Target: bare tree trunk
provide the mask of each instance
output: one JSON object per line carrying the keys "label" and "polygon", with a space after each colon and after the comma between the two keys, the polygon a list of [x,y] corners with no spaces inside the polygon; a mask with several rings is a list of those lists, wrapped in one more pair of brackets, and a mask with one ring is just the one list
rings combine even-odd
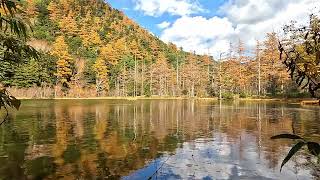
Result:
{"label": "bare tree trunk", "polygon": [[56,99],[57,95],[57,83],[54,88],[54,96]]}
{"label": "bare tree trunk", "polygon": [[194,88],[195,84],[194,86],[194,81],[192,81],[191,93],[191,97],[192,97],[196,96],[194,94]]}
{"label": "bare tree trunk", "polygon": [[134,89],[133,96],[136,97],[137,83],[137,63],[136,54],[134,57],[135,64],[134,67]]}
{"label": "bare tree trunk", "polygon": [[143,60],[142,67],[141,82],[141,96],[145,95],[144,94],[144,73],[145,69],[144,71],[145,65],[145,60]]}
{"label": "bare tree trunk", "polygon": [[152,74],[151,72],[150,77],[151,75],[150,80],[150,93],[152,97],[153,93],[153,88],[152,90],[153,86],[152,88],[153,83],[153,79]]}
{"label": "bare tree trunk", "polygon": [[180,88],[179,77],[179,62],[177,57],[176,59],[176,67],[177,65],[176,70],[176,84],[177,82],[176,87],[176,91],[177,93],[176,94],[178,95],[178,92]]}
{"label": "bare tree trunk", "polygon": [[164,90],[162,89],[164,89],[163,86],[163,79],[164,78],[160,77],[160,90],[158,94],[160,96],[162,96]]}
{"label": "bare tree trunk", "polygon": [[182,80],[182,86],[184,90],[185,88],[185,82],[186,81]]}
{"label": "bare tree trunk", "polygon": [[165,77],[165,95],[168,95],[168,84],[167,77]]}
{"label": "bare tree trunk", "polygon": [[260,59],[261,61],[260,56],[259,54],[258,57],[259,55],[258,60],[258,95],[260,98],[261,94],[261,63]]}
{"label": "bare tree trunk", "polygon": [[123,72],[124,73],[123,76],[122,81],[123,91],[122,96],[126,97],[127,96],[126,92],[125,88],[126,90],[126,77],[127,79],[126,74],[127,76],[126,71],[126,66],[124,63]]}

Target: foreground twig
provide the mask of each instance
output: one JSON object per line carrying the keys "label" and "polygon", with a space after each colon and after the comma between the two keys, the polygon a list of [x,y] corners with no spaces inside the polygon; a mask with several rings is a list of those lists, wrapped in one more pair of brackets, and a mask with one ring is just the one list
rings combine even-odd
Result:
{"label": "foreground twig", "polygon": [[157,174],[160,169],[162,169],[163,165],[168,161],[171,156],[169,156],[161,165],[149,178],[148,176],[148,180],[150,180],[154,177],[153,176]]}

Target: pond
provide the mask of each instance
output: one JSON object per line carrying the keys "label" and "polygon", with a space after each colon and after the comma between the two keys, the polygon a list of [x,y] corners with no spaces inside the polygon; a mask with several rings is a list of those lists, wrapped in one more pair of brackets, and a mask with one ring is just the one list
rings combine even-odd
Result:
{"label": "pond", "polygon": [[316,179],[318,171],[310,163],[311,159],[303,151],[289,161],[280,173],[280,164],[294,142],[283,140],[270,140],[271,136],[281,133],[295,133],[319,142],[320,138],[320,108],[272,102],[225,102],[198,100],[139,100],[135,101],[119,100],[26,100],[21,103],[23,107],[11,117],[0,129],[0,179],[126,179],[130,180],[157,179],[298,179]]}

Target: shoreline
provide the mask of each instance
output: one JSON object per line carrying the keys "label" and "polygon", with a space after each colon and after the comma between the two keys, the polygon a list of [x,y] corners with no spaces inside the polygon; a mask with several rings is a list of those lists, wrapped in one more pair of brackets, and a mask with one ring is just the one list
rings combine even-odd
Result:
{"label": "shoreline", "polygon": [[[77,98],[73,97],[53,98],[38,98],[20,97],[16,97],[17,99],[24,100],[213,100],[217,101],[220,100],[216,97],[204,97],[206,98],[198,97],[165,97],[156,96],[152,97],[87,97]],[[232,101],[236,100],[243,101],[275,101],[288,102],[307,103],[305,104],[318,102],[320,101],[315,99],[309,98],[240,98],[238,99],[222,99],[225,101]]]}
{"label": "shoreline", "polygon": [[187,100],[191,99],[200,100],[198,99],[205,100],[218,100],[218,98],[205,98],[193,97],[195,98],[187,97],[87,97],[77,98],[73,97],[55,98],[36,98],[20,97],[16,97],[17,99],[24,100]]}

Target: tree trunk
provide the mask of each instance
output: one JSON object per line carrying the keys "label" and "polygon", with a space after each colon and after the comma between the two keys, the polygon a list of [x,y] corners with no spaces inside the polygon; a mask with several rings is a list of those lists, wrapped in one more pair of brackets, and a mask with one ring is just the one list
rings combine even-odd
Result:
{"label": "tree trunk", "polygon": [[194,81],[192,82],[191,93],[191,97],[192,97],[196,96],[194,94]]}
{"label": "tree trunk", "polygon": [[152,74],[151,72],[150,83],[150,94],[152,97],[153,93],[153,88],[152,90],[153,86],[152,88],[153,83],[153,79]]}
{"label": "tree trunk", "polygon": [[258,54],[258,94],[259,98],[261,94],[261,63],[260,54]]}
{"label": "tree trunk", "polygon": [[144,73],[145,69],[144,71],[145,66],[145,62],[143,59],[142,67],[141,82],[141,96],[145,95],[144,94]]}
{"label": "tree trunk", "polygon": [[136,54],[134,57],[135,64],[134,67],[134,89],[133,96],[136,97],[137,83],[137,63]]}
{"label": "tree trunk", "polygon": [[176,60],[176,66],[177,64],[176,71],[176,93],[178,96],[178,92],[180,88],[179,77],[179,62],[177,57]]}

